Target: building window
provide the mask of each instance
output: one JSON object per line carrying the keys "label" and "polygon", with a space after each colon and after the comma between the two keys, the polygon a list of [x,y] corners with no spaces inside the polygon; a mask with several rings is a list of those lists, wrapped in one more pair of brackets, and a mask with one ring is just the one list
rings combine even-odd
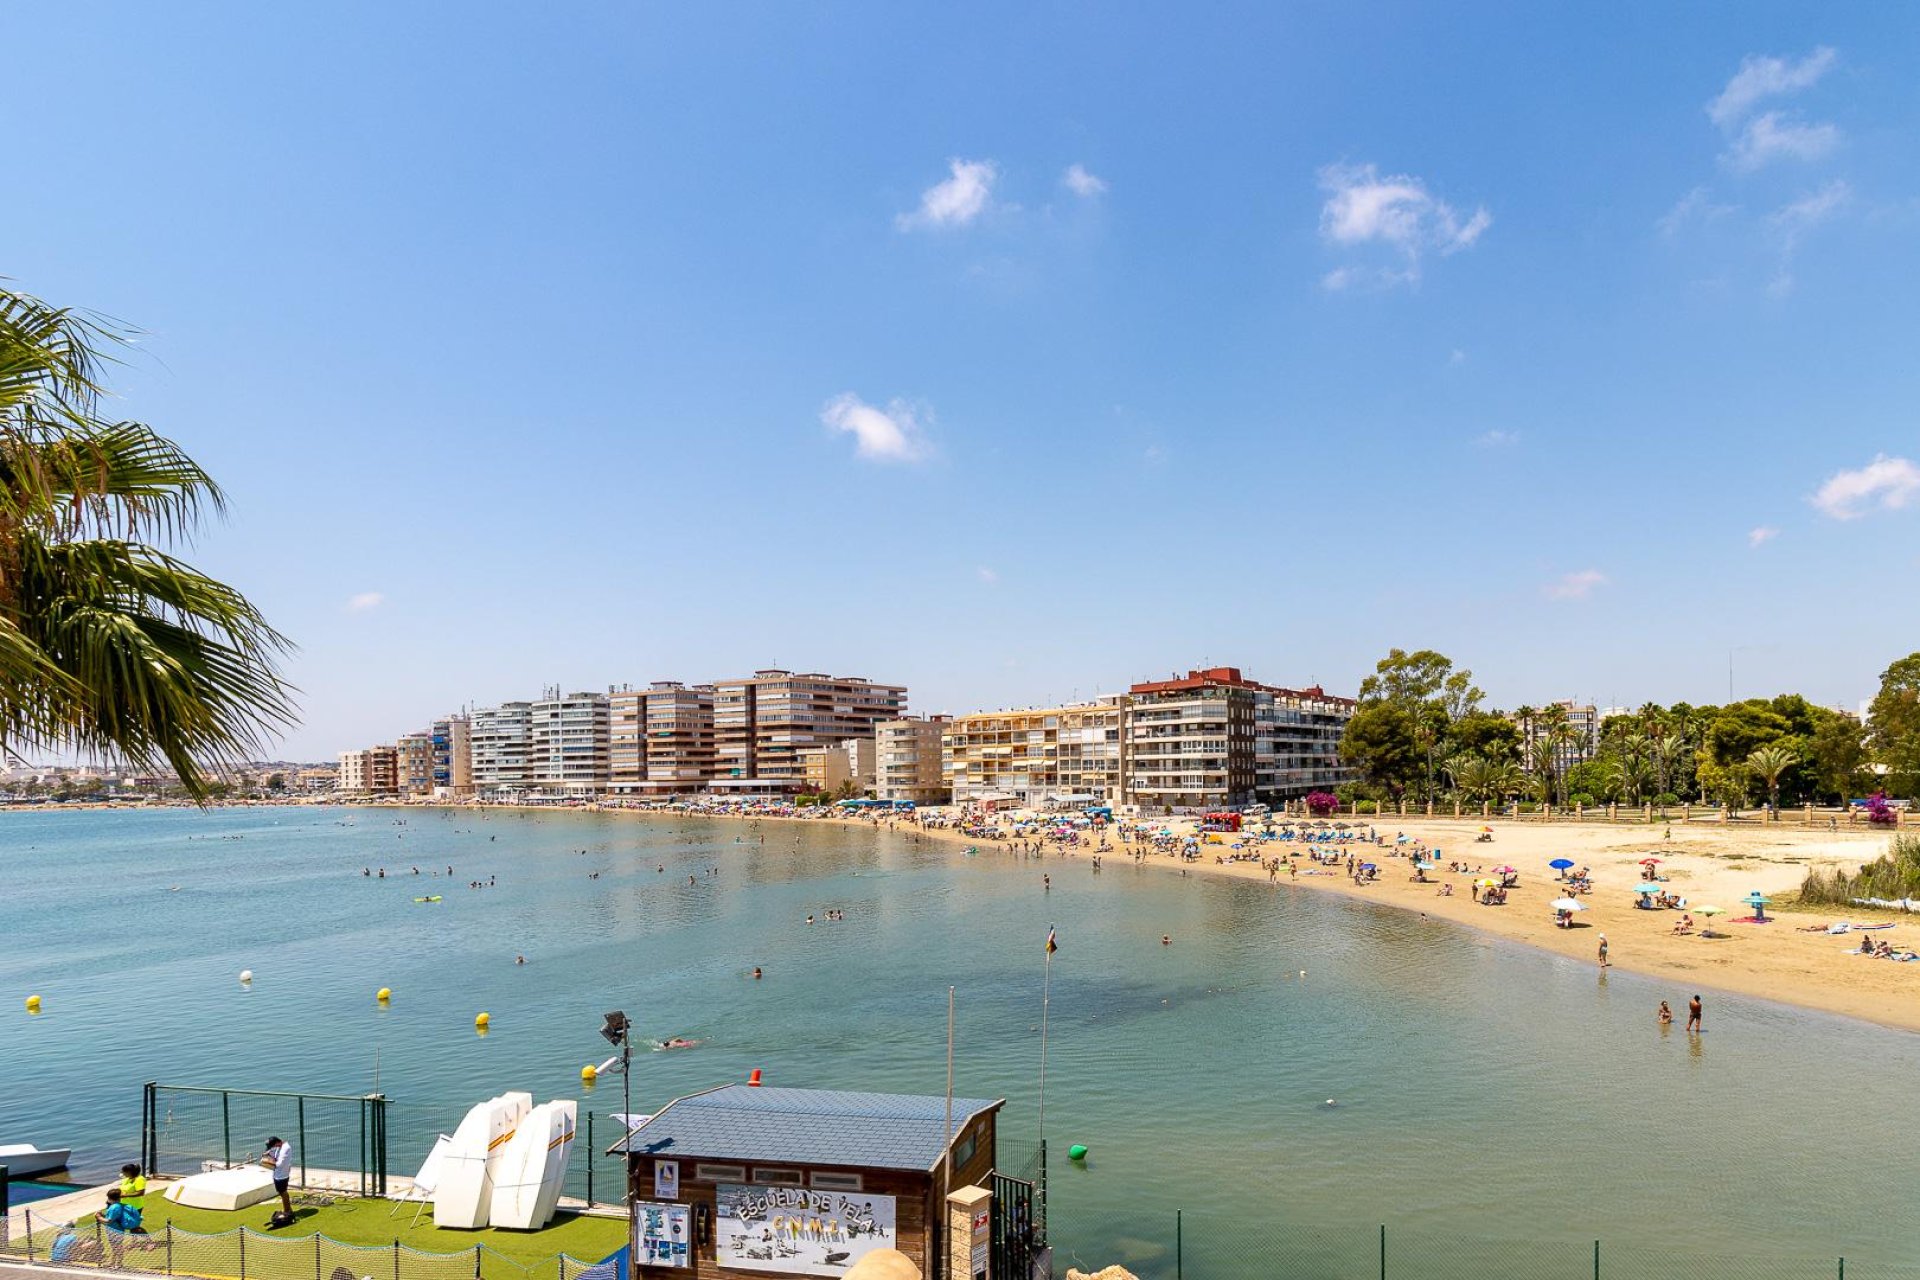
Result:
{"label": "building window", "polygon": [[863,1182],[862,1175],[854,1173],[814,1171],[809,1176],[809,1186],[821,1190],[847,1192],[863,1192]]}
{"label": "building window", "polygon": [[781,1169],[755,1168],[752,1175],[752,1183],[762,1185],[797,1186],[805,1185],[804,1177],[799,1170]]}
{"label": "building window", "polygon": [[973,1158],[977,1145],[977,1135],[970,1130],[955,1145],[952,1152],[952,1163],[955,1168],[964,1166]]}
{"label": "building window", "polygon": [[694,1179],[701,1182],[722,1183],[740,1183],[746,1181],[746,1168],[742,1165],[697,1163],[694,1168]]}

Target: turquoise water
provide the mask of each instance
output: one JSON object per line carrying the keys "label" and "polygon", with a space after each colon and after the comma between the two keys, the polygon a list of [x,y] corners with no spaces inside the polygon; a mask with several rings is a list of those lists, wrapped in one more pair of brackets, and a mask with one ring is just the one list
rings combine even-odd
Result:
{"label": "turquoise water", "polygon": [[[1034,1134],[1043,939],[1056,923],[1047,1099],[1054,1237],[1063,1258],[1172,1275],[1175,1210],[1181,1210],[1185,1276],[1377,1275],[1378,1224],[1388,1223],[1396,1275],[1589,1274],[1595,1237],[1638,1275],[1829,1275],[1842,1253],[1854,1277],[1920,1273],[1910,1221],[1918,1159],[1904,1128],[1920,1037],[1712,992],[1705,1037],[1657,1029],[1653,1007],[1690,991],[1493,941],[1446,923],[1309,891],[1051,857],[1038,864],[870,831],[587,815],[294,809],[0,814],[6,869],[0,923],[0,1140],[74,1146],[77,1166],[96,1174],[136,1155],[142,1081],[341,1093],[388,1093],[395,1171],[407,1172],[474,1099],[511,1087],[619,1111],[618,1081],[582,1093],[579,1066],[602,1058],[601,1012],[623,1007],[646,1035],[702,1038],[698,1050],[637,1055],[635,1109],[763,1069],[770,1084],[939,1093],[944,1088],[947,985],[958,988],[957,1092],[1008,1097],[1002,1154],[1019,1150]],[[162,1150],[222,1154],[218,1106],[183,1094],[168,1103]],[[351,1161],[355,1121],[348,1113],[309,1115],[309,1158]],[[248,1151],[290,1118],[267,1104],[236,1104],[231,1146]],[[1092,1147],[1084,1168],[1062,1158],[1073,1141]],[[835,907],[845,923],[804,923]]]}

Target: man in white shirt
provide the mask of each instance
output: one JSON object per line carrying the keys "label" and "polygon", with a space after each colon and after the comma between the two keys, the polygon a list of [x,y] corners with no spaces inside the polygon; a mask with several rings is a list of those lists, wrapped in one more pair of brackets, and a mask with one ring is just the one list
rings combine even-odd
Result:
{"label": "man in white shirt", "polygon": [[294,1166],[294,1149],[290,1143],[276,1136],[266,1139],[266,1148],[261,1163],[271,1171],[275,1190],[281,1202],[283,1210],[290,1220],[293,1215],[289,1186]]}

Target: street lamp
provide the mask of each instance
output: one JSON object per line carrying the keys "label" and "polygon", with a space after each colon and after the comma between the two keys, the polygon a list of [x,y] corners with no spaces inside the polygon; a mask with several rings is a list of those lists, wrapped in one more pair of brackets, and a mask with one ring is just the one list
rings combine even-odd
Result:
{"label": "street lamp", "polygon": [[636,1205],[631,1177],[632,1157],[629,1145],[632,1132],[631,1077],[631,1022],[622,1010],[605,1013],[600,1035],[620,1051],[619,1065],[623,1087],[623,1112],[621,1119],[623,1130],[622,1154],[628,1157],[623,1162],[622,1175],[628,1219],[629,1276],[635,1263],[633,1251],[636,1239]]}

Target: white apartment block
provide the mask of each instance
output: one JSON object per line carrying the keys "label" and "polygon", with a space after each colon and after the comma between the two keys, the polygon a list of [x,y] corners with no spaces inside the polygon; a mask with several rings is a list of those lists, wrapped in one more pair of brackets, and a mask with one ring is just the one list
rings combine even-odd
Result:
{"label": "white apartment block", "polygon": [[470,717],[471,776],[474,792],[483,798],[503,799],[522,795],[530,785],[529,760],[532,704],[528,702],[507,702],[494,707],[477,709]]}
{"label": "white apartment block", "polygon": [[606,694],[578,692],[563,695],[551,688],[545,697],[530,706],[527,760],[528,781],[535,789],[550,796],[595,797],[607,788],[610,772],[610,723],[609,698]]}

